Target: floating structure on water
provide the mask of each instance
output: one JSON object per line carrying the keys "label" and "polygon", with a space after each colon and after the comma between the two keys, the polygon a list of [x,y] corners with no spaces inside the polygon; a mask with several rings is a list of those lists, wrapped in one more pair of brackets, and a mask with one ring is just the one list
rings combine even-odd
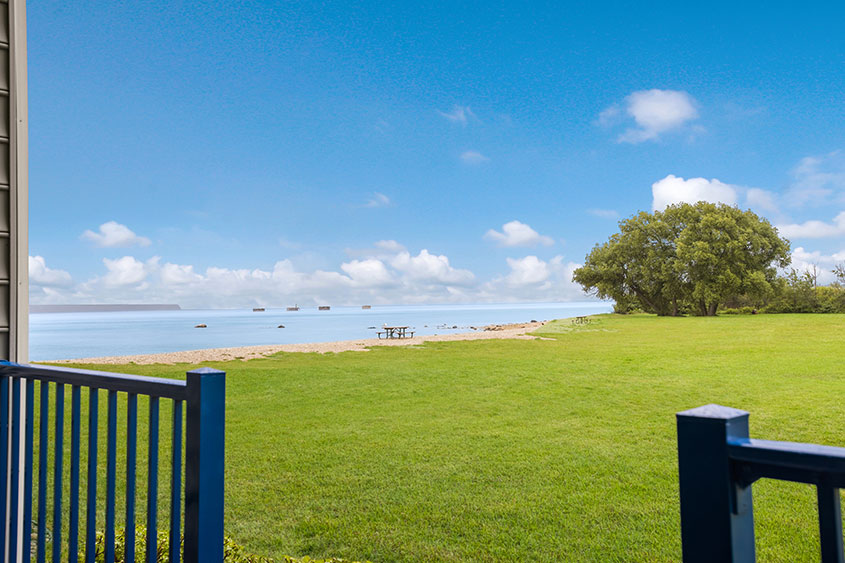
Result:
{"label": "floating structure on water", "polygon": [[265,308],[261,307],[257,307],[252,309],[254,313],[255,312],[264,312],[265,310]]}
{"label": "floating structure on water", "polygon": [[288,311],[299,311],[300,307],[299,309],[298,305],[297,305],[290,307],[290,306],[285,309]]}
{"label": "floating structure on water", "polygon": [[372,308],[372,306],[370,305],[363,305],[360,307],[364,310],[368,310]]}
{"label": "floating structure on water", "polygon": [[202,323],[200,324],[196,324],[194,328],[207,328],[207,324]]}
{"label": "floating structure on water", "polygon": [[330,306],[320,306],[319,305],[318,310],[322,311],[326,311],[330,310]]}

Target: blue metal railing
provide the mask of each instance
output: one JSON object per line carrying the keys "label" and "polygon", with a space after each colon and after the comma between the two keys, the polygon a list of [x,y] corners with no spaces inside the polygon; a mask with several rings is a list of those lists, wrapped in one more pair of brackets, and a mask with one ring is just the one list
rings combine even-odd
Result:
{"label": "blue metal railing", "polygon": [[678,451],[683,561],[687,563],[707,562],[750,563],[755,561],[755,550],[752,493],[752,484],[761,477],[812,484],[817,486],[821,557],[822,563],[845,563],[839,488],[845,487],[845,448],[796,443],[749,439],[748,412],[717,405],[707,405],[677,413]]}
{"label": "blue metal railing", "polygon": [[[43,366],[33,366],[0,362],[0,563],[28,561],[33,557],[40,563],[45,562],[50,542],[52,561],[77,562],[80,553],[87,563],[95,561],[98,526],[103,530],[105,563],[114,563],[117,522],[118,452],[118,422],[121,405],[125,405],[125,510],[122,523],[125,528],[125,562],[134,563],[137,513],[138,479],[138,396],[146,397],[149,403],[147,453],[146,512],[147,542],[145,561],[156,562],[159,507],[159,467],[160,401],[171,402],[169,490],[169,555],[171,563],[178,563],[182,555],[186,563],[220,562],[223,554],[223,501],[225,373],[207,368],[190,371],[184,381]],[[98,490],[100,425],[100,394],[106,397],[105,491]],[[83,543],[80,547],[80,474],[83,458],[87,460]],[[36,384],[38,389],[37,481],[33,483]],[[65,390],[70,386],[70,447],[66,453],[66,419]],[[82,389],[88,389],[87,421],[82,416]],[[87,425],[87,439],[82,450],[81,432]],[[66,473],[64,458],[69,457],[69,467]],[[38,510],[33,521],[33,500]],[[50,418],[53,422],[51,454]],[[104,521],[98,524],[98,515],[104,513]],[[184,517],[184,546],[181,538]],[[183,424],[185,428],[183,463]]]}

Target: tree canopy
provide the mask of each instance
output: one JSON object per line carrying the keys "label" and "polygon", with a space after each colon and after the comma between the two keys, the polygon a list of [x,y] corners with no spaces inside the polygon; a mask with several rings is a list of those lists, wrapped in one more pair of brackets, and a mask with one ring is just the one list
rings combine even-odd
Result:
{"label": "tree canopy", "polygon": [[739,296],[764,299],[774,292],[778,269],[790,264],[789,244],[766,219],[759,217],[751,211],[727,205],[699,202],[695,204],[677,204],[653,213],[642,212],[619,223],[620,231],[603,244],[596,245],[586,258],[583,266],[574,272],[573,279],[587,291],[600,297],[616,300],[618,309],[636,307],[661,315],[677,315],[687,312],[702,315],[715,315],[720,304]]}

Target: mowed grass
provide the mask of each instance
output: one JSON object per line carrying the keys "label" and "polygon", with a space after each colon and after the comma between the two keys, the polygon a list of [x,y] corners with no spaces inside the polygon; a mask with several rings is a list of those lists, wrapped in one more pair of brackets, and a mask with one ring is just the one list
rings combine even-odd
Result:
{"label": "mowed grass", "polygon": [[[546,326],[535,340],[467,341],[337,354],[281,354],[265,360],[211,364],[227,372],[226,531],[252,551],[266,555],[333,556],[372,561],[679,561],[680,533],[674,412],[712,402],[749,410],[752,437],[845,445],[845,315],[782,315],[705,318],[622,317],[606,315],[578,328],[563,320]],[[819,561],[814,487],[763,480],[754,485],[759,561]],[[107,369],[147,375],[182,377],[191,366],[129,366]]]}

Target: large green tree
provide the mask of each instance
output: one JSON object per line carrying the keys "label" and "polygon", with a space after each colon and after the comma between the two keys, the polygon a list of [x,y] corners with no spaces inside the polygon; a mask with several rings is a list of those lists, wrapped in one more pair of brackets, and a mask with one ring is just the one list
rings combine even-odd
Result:
{"label": "large green tree", "polygon": [[739,296],[762,299],[772,294],[778,268],[790,264],[789,242],[781,237],[770,223],[749,210],[744,211],[732,206],[699,202],[695,204],[677,204],[653,213],[642,212],[619,223],[620,231],[603,244],[596,246],[586,258],[584,266],[574,271],[573,280],[598,297],[614,299],[620,307],[634,305],[659,315],[677,315],[686,310],[702,315],[715,315],[719,305],[726,300]]}

